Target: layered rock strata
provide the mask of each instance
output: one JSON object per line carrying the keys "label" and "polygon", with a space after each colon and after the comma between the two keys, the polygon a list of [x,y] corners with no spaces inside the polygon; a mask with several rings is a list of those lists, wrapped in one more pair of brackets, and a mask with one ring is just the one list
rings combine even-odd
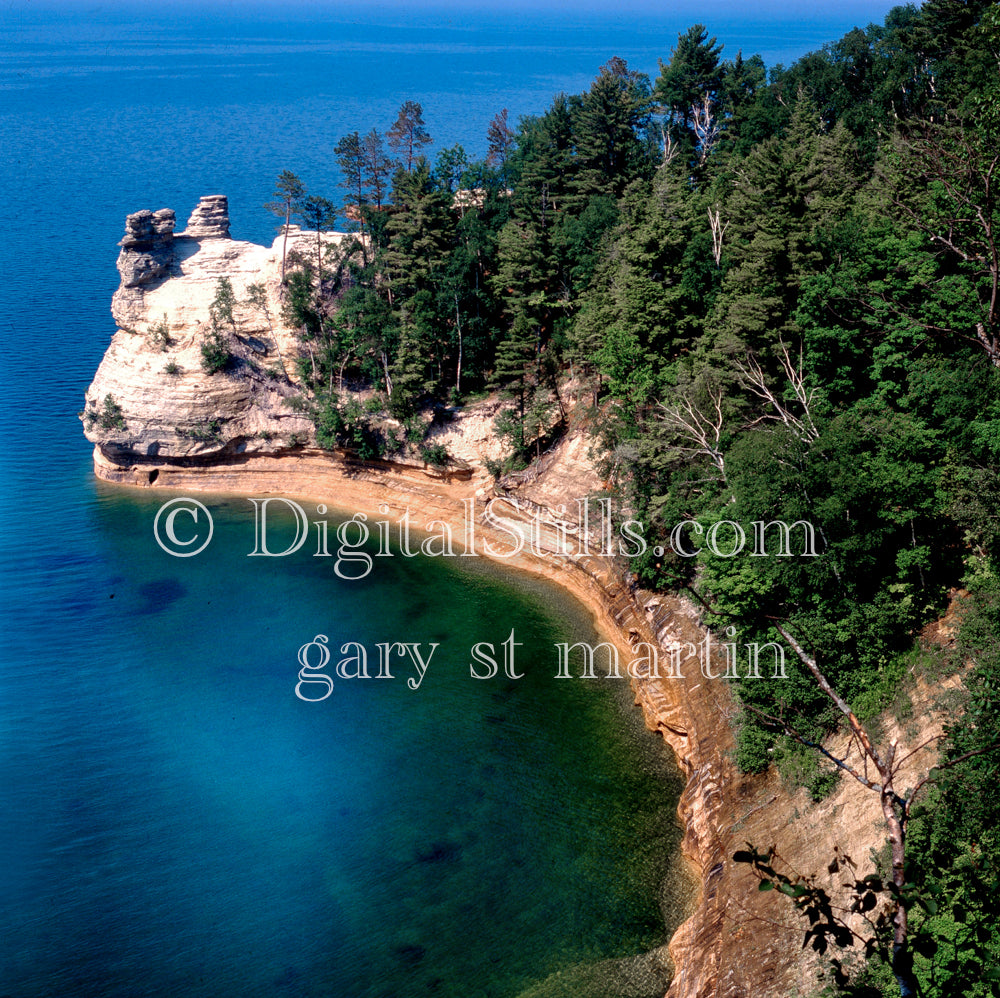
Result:
{"label": "layered rock strata", "polygon": [[127,216],[124,236],[119,244],[122,248],[117,264],[124,288],[134,288],[166,275],[173,260],[173,249],[175,214],[172,209],[162,209],[155,212],[144,210]]}
{"label": "layered rock strata", "polygon": [[202,197],[189,218],[183,236],[191,239],[230,238],[228,207],[228,198],[224,195],[210,195]]}

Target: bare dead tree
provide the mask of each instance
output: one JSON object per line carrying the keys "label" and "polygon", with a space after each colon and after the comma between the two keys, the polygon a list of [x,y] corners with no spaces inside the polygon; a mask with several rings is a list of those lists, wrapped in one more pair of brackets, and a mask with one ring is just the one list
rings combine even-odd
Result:
{"label": "bare dead tree", "polygon": [[717,143],[721,133],[719,122],[713,107],[709,93],[704,93],[699,103],[692,104],[691,111],[693,127],[697,138],[699,153],[699,164],[703,166]]}
{"label": "bare dead tree", "polygon": [[803,370],[803,353],[800,347],[797,363],[793,363],[788,347],[781,341],[781,364],[788,383],[801,410],[801,416],[795,416],[783,398],[779,397],[769,385],[765,374],[760,364],[752,354],[748,354],[746,364],[737,364],[744,386],[759,398],[767,402],[773,411],[760,418],[781,422],[795,433],[797,437],[805,443],[810,443],[819,438],[819,432],[812,418],[812,408],[817,389],[807,390]]}
{"label": "bare dead tree", "polygon": [[722,223],[721,216],[721,207],[717,205],[707,209],[708,217],[710,222],[713,245],[713,256],[717,267],[721,265],[721,258],[724,234],[730,222]]}
{"label": "bare dead tree", "polygon": [[708,411],[698,407],[687,395],[678,395],[676,401],[671,404],[660,404],[664,424],[686,442],[675,446],[680,453],[706,456],[717,469],[723,482],[726,480],[724,455],[721,448],[721,440],[724,423],[721,386],[708,389]]}
{"label": "bare dead tree", "polygon": [[666,166],[674,160],[679,151],[679,146],[675,141],[669,126],[668,119],[660,119],[659,126],[663,151],[663,155],[661,166]]}
{"label": "bare dead tree", "polygon": [[387,352],[382,349],[379,356],[383,369],[383,378],[386,390],[387,397],[391,398],[393,388]]}

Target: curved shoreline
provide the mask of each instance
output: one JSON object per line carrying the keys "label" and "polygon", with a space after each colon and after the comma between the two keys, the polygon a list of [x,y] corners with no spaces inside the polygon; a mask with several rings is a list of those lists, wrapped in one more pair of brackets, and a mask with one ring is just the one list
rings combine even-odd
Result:
{"label": "curved shoreline", "polygon": [[[693,610],[679,599],[641,591],[630,582],[623,563],[599,555],[569,556],[554,550],[555,537],[539,536],[535,554],[528,546],[507,558],[495,553],[514,546],[482,519],[485,503],[494,496],[467,472],[451,477],[414,465],[372,465],[313,450],[274,456],[241,455],[227,460],[187,466],[151,461],[123,466],[107,456],[98,444],[94,452],[95,475],[104,481],[141,488],[295,497],[322,501],[341,512],[394,516],[410,511],[415,531],[430,520],[448,524],[456,538],[462,537],[470,509],[475,509],[476,536],[493,547],[492,553],[480,543],[476,554],[552,581],[587,608],[601,637],[616,645],[623,666],[634,657],[632,647],[642,640],[662,650],[664,659],[671,648],[702,634]],[[725,685],[696,675],[680,680],[651,676],[641,668],[627,670],[635,698],[648,729],[660,733],[672,750],[686,782],[677,807],[684,832],[680,848],[700,889],[691,914],[667,943],[675,972],[666,998],[700,998],[719,993],[718,985],[726,975],[723,916],[726,900],[721,881],[731,849],[720,830],[729,824],[725,794],[741,782],[728,757],[733,744],[728,725],[711,722],[731,713],[731,702]],[[503,513],[512,520],[519,517],[512,507]]]}

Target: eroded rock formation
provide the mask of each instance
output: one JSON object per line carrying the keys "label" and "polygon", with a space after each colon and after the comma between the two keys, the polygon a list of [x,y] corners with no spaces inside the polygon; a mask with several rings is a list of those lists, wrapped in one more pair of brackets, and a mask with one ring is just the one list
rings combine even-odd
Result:
{"label": "eroded rock formation", "polygon": [[[302,391],[295,381],[296,336],[282,321],[278,281],[280,249],[230,239],[227,197],[216,195],[201,198],[184,231],[175,234],[175,213],[170,208],[129,214],[118,260],[121,283],[112,300],[112,313],[118,328],[87,393],[83,419],[86,434],[106,461],[120,466],[147,465],[163,461],[196,462],[227,455],[277,452],[310,439],[312,423],[287,403]],[[215,326],[231,357],[225,370],[210,375],[203,367],[202,347]],[[222,277],[230,280],[236,299],[232,322],[213,320],[212,308]],[[251,306],[248,289],[258,283],[266,289],[263,301]],[[291,242],[314,237],[312,233],[292,235]]]}
{"label": "eroded rock formation", "polygon": [[230,238],[228,207],[228,198],[224,195],[209,195],[201,197],[190,217],[183,233],[184,237],[193,239]]}
{"label": "eroded rock formation", "polygon": [[166,274],[173,260],[175,215],[172,209],[161,209],[155,212],[145,210],[126,216],[125,235],[119,244],[122,248],[117,263],[123,288],[132,288],[149,283]]}

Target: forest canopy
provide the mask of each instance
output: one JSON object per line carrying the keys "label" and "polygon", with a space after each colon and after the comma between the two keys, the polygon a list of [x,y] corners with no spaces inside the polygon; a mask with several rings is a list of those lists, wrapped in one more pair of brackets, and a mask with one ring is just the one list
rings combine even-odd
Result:
{"label": "forest canopy", "polygon": [[[357,235],[336,253],[288,261],[285,310],[310,346],[302,367],[319,442],[374,456],[398,445],[370,422],[348,388],[375,388],[380,406],[402,421],[492,389],[506,400],[495,427],[510,445],[497,476],[523,465],[559,435],[569,392],[590,404],[588,418],[621,507],[645,524],[649,549],[630,566],[639,585],[691,592],[711,626],[735,628],[736,641],[779,641],[778,623],[799,635],[862,718],[884,709],[913,665],[918,630],[959,597],[968,622],[961,639],[971,706],[952,724],[946,755],[1000,731],[998,556],[1000,549],[1000,253],[997,190],[1000,149],[1000,8],[983,0],[930,0],[893,8],[881,24],[858,28],[787,67],[729,50],[700,23],[681,33],[653,79],[612,56],[583,94],[558,94],[544,113],[512,122],[505,108],[493,118],[480,161],[457,145],[428,159],[433,133],[420,104],[407,100],[383,135],[373,126],[340,138],[333,151],[342,176],[338,210],[283,173],[275,210],[318,231],[344,218]],[[913,827],[922,848],[910,875],[919,886],[950,891],[940,909],[954,946],[947,961],[930,954],[920,970],[926,994],[988,995],[983,953],[1000,960],[1000,929],[984,916],[1000,870],[995,756],[979,755],[949,770]],[[806,672],[791,665],[787,681],[733,683],[747,709],[739,727],[738,763],[753,772],[799,752],[758,717],[784,713],[815,739],[837,726],[836,712]],[[819,558],[682,558],[668,551],[671,526],[689,519],[707,529],[719,521],[809,521],[822,542]],[[818,795],[830,786],[831,774],[816,765],[805,778]]]}

